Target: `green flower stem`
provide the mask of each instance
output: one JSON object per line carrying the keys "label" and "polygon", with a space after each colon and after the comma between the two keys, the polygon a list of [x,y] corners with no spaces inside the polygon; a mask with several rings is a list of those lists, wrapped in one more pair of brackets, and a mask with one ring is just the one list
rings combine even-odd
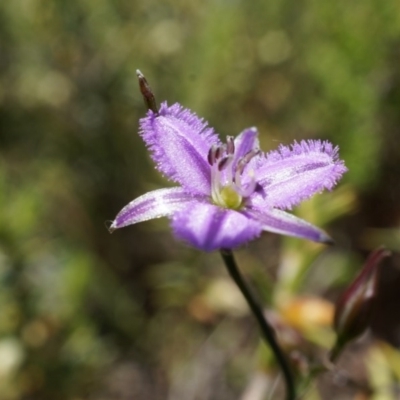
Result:
{"label": "green flower stem", "polygon": [[344,345],[343,343],[342,343],[338,340],[335,345],[332,349],[329,354],[329,362],[333,364],[336,362],[343,349]]}
{"label": "green flower stem", "polygon": [[261,307],[255,299],[240,273],[233,255],[232,251],[227,249],[222,249],[221,254],[229,273],[236,284],[239,288],[246,300],[259,325],[264,338],[267,344],[272,350],[283,374],[286,387],[286,400],[295,400],[296,396],[295,386],[293,376],[285,355],[276,338],[274,330],[268,322],[265,317]]}

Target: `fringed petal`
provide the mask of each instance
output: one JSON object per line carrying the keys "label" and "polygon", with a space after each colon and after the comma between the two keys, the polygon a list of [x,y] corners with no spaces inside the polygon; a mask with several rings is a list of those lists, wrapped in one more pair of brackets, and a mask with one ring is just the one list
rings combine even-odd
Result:
{"label": "fringed petal", "polygon": [[263,158],[258,159],[258,165],[255,174],[256,180],[262,190],[262,196],[254,196],[253,203],[259,204],[263,203],[267,206],[288,209],[315,194],[325,189],[331,190],[336,183],[347,170],[342,161],[338,159],[338,148],[332,146],[329,142],[311,141],[302,141],[291,146],[291,147],[281,145],[279,149],[268,154]]}
{"label": "fringed petal", "polygon": [[218,143],[218,139],[211,128],[207,127],[207,123],[189,110],[184,108],[180,104],[175,104],[169,107],[167,103],[163,103],[158,114],[149,111],[146,117],[140,120],[140,133],[150,150],[159,170],[169,179],[179,183],[188,191],[195,194],[199,193],[210,194],[210,183],[211,173],[207,158],[208,152],[212,144]]}

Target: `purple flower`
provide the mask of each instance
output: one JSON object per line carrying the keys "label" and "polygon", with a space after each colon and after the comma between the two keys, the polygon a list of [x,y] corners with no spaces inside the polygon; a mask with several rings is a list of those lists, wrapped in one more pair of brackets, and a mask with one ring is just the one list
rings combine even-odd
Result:
{"label": "purple flower", "polygon": [[163,102],[158,113],[149,110],[146,117],[140,119],[140,132],[160,172],[181,186],[152,191],[134,200],[121,210],[110,227],[110,231],[132,224],[164,216],[170,217],[175,236],[202,250],[229,249],[236,247],[257,237],[264,231],[304,238],[319,242],[330,242],[329,236],[318,228],[284,211],[324,189],[331,189],[346,170],[343,162],[337,157],[338,148],[327,142],[309,140],[294,143],[291,147],[280,146],[278,150],[265,154],[259,150],[258,134],[255,128],[246,129],[235,138],[228,136],[224,145],[207,123],[179,104],[169,106]]}

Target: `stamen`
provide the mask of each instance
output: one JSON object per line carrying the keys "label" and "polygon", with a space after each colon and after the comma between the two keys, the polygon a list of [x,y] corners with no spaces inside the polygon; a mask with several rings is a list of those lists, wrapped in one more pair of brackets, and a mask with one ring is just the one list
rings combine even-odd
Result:
{"label": "stamen", "polygon": [[226,147],[226,151],[227,155],[233,155],[235,151],[235,149],[234,138],[231,136],[227,136],[227,141],[226,139],[227,144]]}
{"label": "stamen", "polygon": [[237,164],[236,169],[236,175],[239,174],[241,175],[243,172],[245,167],[251,160],[254,157],[260,153],[260,150],[258,149],[255,149],[251,150],[242,157],[240,159]]}
{"label": "stamen", "polygon": [[215,156],[216,160],[219,160],[221,157],[224,151],[224,149],[223,145],[219,145],[218,147],[217,145]]}
{"label": "stamen", "polygon": [[226,144],[214,145],[210,148],[207,159],[211,167],[211,196],[214,203],[225,208],[236,209],[240,209],[243,203],[243,199],[251,195],[256,188],[257,184],[253,176],[248,177],[244,186],[242,186],[242,175],[246,166],[248,165],[252,158],[261,152],[257,149],[251,150],[238,160],[235,167],[233,166],[235,155],[235,146],[233,137],[227,135]]}
{"label": "stamen", "polygon": [[245,168],[251,160],[253,158],[260,153],[260,149],[255,149],[251,150],[242,157],[239,160],[236,166],[235,171],[234,181],[236,186],[240,192],[245,197],[251,194],[254,190],[256,186],[255,184],[248,184],[245,189],[244,187],[243,189],[241,178]]}
{"label": "stamen", "polygon": [[210,149],[207,156],[208,163],[212,166],[216,162],[217,156],[216,158],[217,145],[213,144]]}
{"label": "stamen", "polygon": [[211,194],[213,201],[217,204],[222,204],[222,201],[220,193],[220,175],[221,175],[217,165],[213,165],[211,169]]}
{"label": "stamen", "polygon": [[218,170],[221,171],[225,169],[230,163],[233,159],[232,154],[221,159],[218,164]]}

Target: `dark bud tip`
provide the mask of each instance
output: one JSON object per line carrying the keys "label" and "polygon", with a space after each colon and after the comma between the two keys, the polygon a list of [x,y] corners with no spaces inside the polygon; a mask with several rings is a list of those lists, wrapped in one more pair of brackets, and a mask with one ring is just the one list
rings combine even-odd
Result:
{"label": "dark bud tip", "polygon": [[154,113],[158,113],[158,109],[156,103],[155,97],[151,88],[143,74],[142,74],[140,70],[136,70],[136,73],[138,78],[140,90],[144,100],[145,104],[148,109],[153,111]]}

